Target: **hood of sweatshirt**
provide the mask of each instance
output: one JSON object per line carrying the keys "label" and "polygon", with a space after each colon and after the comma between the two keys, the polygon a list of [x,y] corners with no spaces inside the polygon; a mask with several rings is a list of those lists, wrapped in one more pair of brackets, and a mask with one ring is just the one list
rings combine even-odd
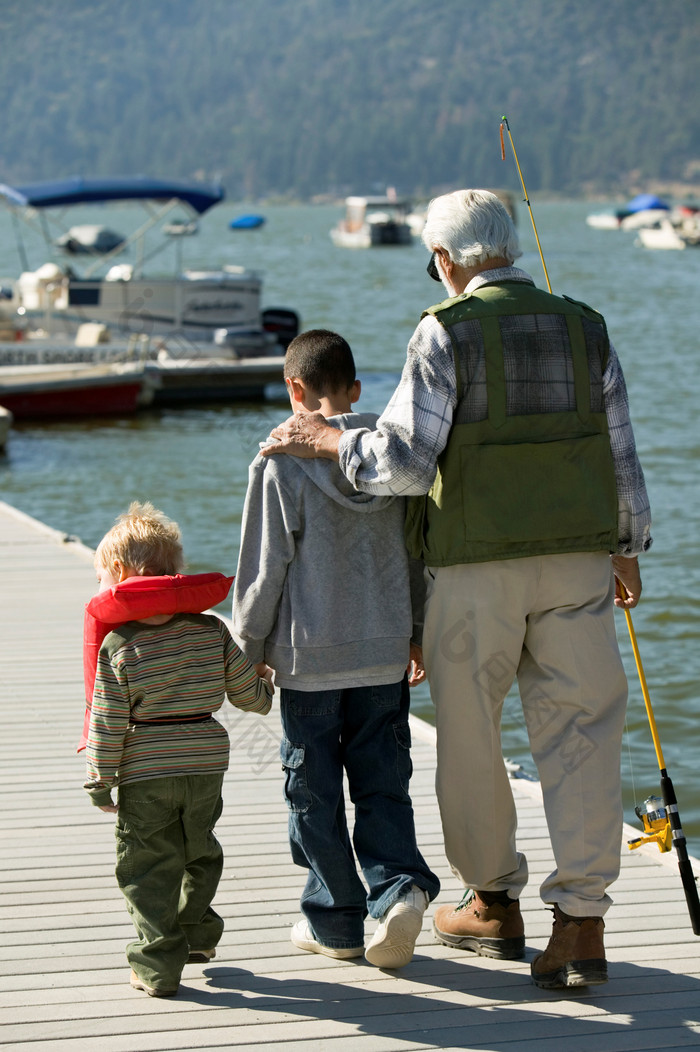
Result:
{"label": "hood of sweatshirt", "polygon": [[[338,504],[358,512],[370,514],[385,509],[397,499],[393,496],[380,496],[357,491],[342,472],[338,464],[327,459],[307,459],[287,455],[268,458],[267,463],[274,462],[281,474],[289,478],[290,474],[300,472],[322,492]],[[344,430],[364,429],[375,430],[378,414],[365,412],[357,413],[351,412],[326,418],[328,425]],[[264,444],[274,444],[277,440],[270,436]]]}

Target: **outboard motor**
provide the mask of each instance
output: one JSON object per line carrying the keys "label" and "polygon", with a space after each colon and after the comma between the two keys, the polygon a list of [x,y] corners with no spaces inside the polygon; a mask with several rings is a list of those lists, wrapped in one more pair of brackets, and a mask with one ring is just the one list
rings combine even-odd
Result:
{"label": "outboard motor", "polygon": [[282,308],[269,308],[262,312],[263,327],[266,331],[274,334],[285,351],[289,344],[298,334],[300,330],[300,317],[294,310]]}

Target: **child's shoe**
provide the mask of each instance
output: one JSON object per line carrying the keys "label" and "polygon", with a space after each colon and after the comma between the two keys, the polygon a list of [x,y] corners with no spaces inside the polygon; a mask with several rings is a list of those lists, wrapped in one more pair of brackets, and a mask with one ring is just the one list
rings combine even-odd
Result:
{"label": "child's shoe", "polygon": [[156,997],[168,997],[175,996],[178,991],[178,987],[172,988],[167,988],[156,986],[151,986],[140,979],[132,969],[130,981],[130,985],[136,990],[146,992],[149,996]]}
{"label": "child's shoe", "polygon": [[380,968],[400,968],[407,964],[412,958],[416,941],[422,927],[423,916],[429,901],[428,893],[414,884],[409,891],[400,897],[384,914],[365,952],[366,959],[372,964]]}
{"label": "child's shoe", "polygon": [[362,956],[364,952],[364,946],[345,948],[333,948],[319,943],[314,936],[307,921],[303,918],[293,926],[291,933],[291,940],[297,947],[307,951],[322,954],[335,959],[348,959]]}
{"label": "child's shoe", "polygon": [[216,948],[212,948],[207,950],[190,950],[187,960],[187,963],[206,963],[216,957]]}

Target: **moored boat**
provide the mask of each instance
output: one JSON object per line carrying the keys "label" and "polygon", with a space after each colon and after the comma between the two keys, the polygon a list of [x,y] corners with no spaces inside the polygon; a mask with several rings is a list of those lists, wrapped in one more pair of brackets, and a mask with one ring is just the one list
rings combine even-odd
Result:
{"label": "moored boat", "polygon": [[412,234],[408,216],[411,211],[411,202],[405,198],[398,198],[394,192],[389,190],[386,196],[377,196],[365,197],[353,196],[346,198],[344,218],[329,232],[334,244],[344,247],[362,248],[392,245],[407,245],[412,243]]}
{"label": "moored boat", "polygon": [[156,373],[150,373],[145,365],[136,363],[107,362],[102,364],[68,363],[22,365],[5,365],[0,368],[0,403],[18,419],[84,416],[131,413],[152,402],[154,391],[158,382]]}
{"label": "moored boat", "polygon": [[[183,236],[197,233],[199,218],[223,199],[224,193],[220,186],[125,177],[110,179],[70,179],[21,187],[0,186],[0,196],[31,225],[36,210],[65,209],[72,205],[138,201],[146,206],[148,218],[131,237],[98,258],[88,259],[81,276],[55,258],[33,271],[28,269],[26,251],[19,252],[26,268],[9,289],[3,288],[0,354],[0,403],[3,397],[18,417],[62,416],[132,412],[146,404],[180,404],[217,399],[263,398],[267,385],[281,381],[284,349],[299,330],[299,316],[288,308],[261,309],[262,278],[256,272],[240,266],[225,266],[218,270],[188,270],[181,267]],[[155,253],[145,239],[151,232],[160,239],[155,251],[175,246],[176,264],[173,277],[145,276],[141,262]],[[71,228],[96,245],[101,228],[96,224]],[[131,246],[138,248],[136,262],[115,262],[115,256]]]}
{"label": "moored boat", "polygon": [[[182,269],[181,262],[183,238],[174,234],[196,233],[198,219],[225,198],[220,185],[149,179],[142,177],[119,177],[104,179],[75,178],[16,187],[0,185],[0,196],[18,217],[33,226],[35,214],[50,210],[62,211],[74,205],[137,201],[145,205],[148,219],[123,242],[91,261],[81,275],[54,258],[55,245],[46,240],[50,261],[32,271],[22,242],[17,244],[24,270],[13,283],[10,300],[5,303],[26,332],[42,330],[47,336],[71,338],[86,321],[105,324],[116,337],[127,338],[131,333],[176,334],[192,340],[211,340],[216,330],[226,328],[231,334],[265,330],[264,313],[261,309],[262,279],[259,273],[241,266],[225,266],[219,269]],[[145,275],[142,263],[171,245],[175,247],[175,273],[170,277]],[[116,254],[136,248],[136,262],[113,265]],[[281,352],[298,329],[298,317],[295,329],[275,332]],[[165,234],[153,248],[152,239]]]}
{"label": "moored boat", "polygon": [[587,225],[599,229],[612,229],[633,230],[652,225],[669,212],[670,207],[668,203],[654,194],[645,193],[636,195],[624,206],[615,210],[589,214],[586,219]]}
{"label": "moored boat", "polygon": [[[0,343],[0,398],[31,394],[32,415],[81,415],[85,413],[131,412],[144,406],[178,406],[207,401],[265,399],[269,385],[282,383],[284,360],[273,335],[265,333],[261,341],[254,332],[244,341],[237,337],[235,345],[229,344],[225,330],[216,343],[196,343],[179,338],[161,337],[153,340],[144,334],[136,334],[127,342],[101,342],[99,328],[94,326],[93,339],[70,343],[47,339]],[[140,398],[117,398],[119,392],[105,390],[115,384],[109,369],[115,375],[139,374],[143,384]],[[81,387],[66,383],[67,379],[90,380]],[[26,392],[17,390],[19,379],[29,388]],[[97,387],[103,389],[99,398],[95,397]],[[21,407],[20,415],[28,415]]]}
{"label": "moored boat", "polygon": [[680,206],[661,219],[653,226],[638,230],[637,242],[646,248],[659,249],[680,250],[700,247],[700,209],[684,206]]}
{"label": "moored boat", "polygon": [[245,214],[234,218],[230,221],[229,225],[230,229],[239,230],[256,229],[265,224],[265,217],[259,214]]}

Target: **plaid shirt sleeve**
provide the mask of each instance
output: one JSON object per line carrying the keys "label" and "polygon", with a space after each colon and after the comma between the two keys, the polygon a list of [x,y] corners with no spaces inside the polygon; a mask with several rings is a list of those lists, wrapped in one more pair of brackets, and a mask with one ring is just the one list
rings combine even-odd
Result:
{"label": "plaid shirt sleeve", "polygon": [[625,381],[616,351],[611,343],[608,362],[603,378],[604,401],[615,470],[618,498],[618,540],[617,555],[634,556],[647,550],[652,545],[650,507],[643,472],[638,458],[630,419],[628,398]]}
{"label": "plaid shirt sleeve", "polygon": [[378,421],[375,432],[364,429],[344,432],[339,447],[340,468],[357,489],[374,494],[421,495],[428,492],[435,477],[437,458],[446,445],[456,404],[456,381],[451,342],[445,329],[431,316],[426,316],[419,324],[408,346],[407,358],[399,384]]}

